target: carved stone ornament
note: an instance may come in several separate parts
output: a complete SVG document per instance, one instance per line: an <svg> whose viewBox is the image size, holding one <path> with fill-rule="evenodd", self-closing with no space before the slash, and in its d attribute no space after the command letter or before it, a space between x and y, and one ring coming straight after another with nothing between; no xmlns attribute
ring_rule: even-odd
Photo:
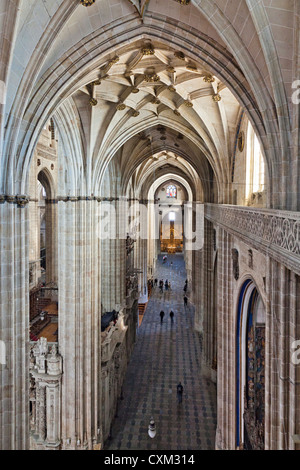
<svg viewBox="0 0 300 470"><path fill-rule="evenodd" d="M216 80L215 79L212 75L208 74L203 77L203 81L207 83L212 83Z"/></svg>
<svg viewBox="0 0 300 470"><path fill-rule="evenodd" d="M250 248L248 251L248 264L249 268L253 269L253 252Z"/></svg>
<svg viewBox="0 0 300 470"><path fill-rule="evenodd" d="M185 58L185 57L184 53L180 51L176 51L174 54L174 55L176 58L184 60Z"/></svg>
<svg viewBox="0 0 300 470"><path fill-rule="evenodd" d="M28 205L29 199L27 196L22 195L18 196L20 195L16 196L16 202L19 208L20 207L24 207L27 203Z"/></svg>
<svg viewBox="0 0 300 470"><path fill-rule="evenodd" d="M96 106L98 103L98 101L94 98L90 98L89 102L91 106Z"/></svg>
<svg viewBox="0 0 300 470"><path fill-rule="evenodd" d="M119 110L120 111L125 109L126 107L127 106L123 103L119 103L117 106L117 110Z"/></svg>
<svg viewBox="0 0 300 470"><path fill-rule="evenodd" d="M0 204L5 202L10 203L14 203L18 205L18 207L23 207L27 204L29 203L29 197L28 197L24 195L11 196L5 195L0 195Z"/></svg>
<svg viewBox="0 0 300 470"><path fill-rule="evenodd" d="M217 102L221 101L221 97L219 93L215 94L212 96L213 101Z"/></svg>
<svg viewBox="0 0 300 470"><path fill-rule="evenodd" d="M82 5L87 7L90 6L95 3L95 0L80 0L80 2Z"/></svg>
<svg viewBox="0 0 300 470"><path fill-rule="evenodd" d="M32 264L29 268L29 281L30 285L32 283L34 278L33 279L34 271L34 267Z"/></svg>
<svg viewBox="0 0 300 470"><path fill-rule="evenodd" d="M239 253L237 249L232 249L232 255L233 271L233 275L235 280L238 280L239 278Z"/></svg>
<svg viewBox="0 0 300 470"><path fill-rule="evenodd" d="M150 55L154 55L155 52L152 46L150 44L149 46L143 47L141 51L143 55L147 55L146 56Z"/></svg>
<svg viewBox="0 0 300 470"><path fill-rule="evenodd" d="M187 64L186 69L193 72L197 72L197 67L196 67L192 65L188 65Z"/></svg>
<svg viewBox="0 0 300 470"><path fill-rule="evenodd" d="M153 74L145 74L144 76L144 80L149 83L152 83L160 81L160 77L155 73L151 73Z"/></svg>
<svg viewBox="0 0 300 470"><path fill-rule="evenodd" d="M117 63L120 59L117 55L116 57L109 61L105 67L104 68L105 72L107 73L113 65Z"/></svg>

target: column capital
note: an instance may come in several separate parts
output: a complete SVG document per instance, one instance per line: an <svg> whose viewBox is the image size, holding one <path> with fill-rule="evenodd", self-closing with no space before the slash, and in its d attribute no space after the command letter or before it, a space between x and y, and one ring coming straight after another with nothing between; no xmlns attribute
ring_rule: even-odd
<svg viewBox="0 0 300 470"><path fill-rule="evenodd" d="M6 201L6 203L15 204L19 207L21 208L25 206L29 203L30 198L28 196L24 195L2 195L4 194L0 195L0 204L4 204Z"/></svg>

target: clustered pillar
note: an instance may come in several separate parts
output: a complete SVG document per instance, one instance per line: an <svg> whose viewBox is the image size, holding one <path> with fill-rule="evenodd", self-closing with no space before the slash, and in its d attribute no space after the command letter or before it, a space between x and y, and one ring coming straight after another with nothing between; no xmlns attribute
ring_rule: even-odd
<svg viewBox="0 0 300 470"><path fill-rule="evenodd" d="M97 201L87 198L71 198L59 202L58 206L59 214L59 277L60 281L59 292L59 348L64 361L64 370L62 381L62 445L62 449L91 449L96 445L101 434L101 336L101 308L99 295L100 285L100 242L97 235Z"/></svg>
<svg viewBox="0 0 300 470"><path fill-rule="evenodd" d="M1 235L0 240L0 279L1 285L0 308L0 325L2 348L3 352L0 365L1 396L0 405L0 448L5 449L27 449L29 444L29 373L29 302L28 295L29 289L28 228L28 208L27 201L12 197L1 197L0 204Z"/></svg>
<svg viewBox="0 0 300 470"><path fill-rule="evenodd" d="M300 449L299 435L300 431L300 374L299 357L295 353L296 349L292 346L296 340L300 338L300 277L274 260L268 259L268 281L267 285L269 302L267 311L266 364L266 449L275 450Z"/></svg>

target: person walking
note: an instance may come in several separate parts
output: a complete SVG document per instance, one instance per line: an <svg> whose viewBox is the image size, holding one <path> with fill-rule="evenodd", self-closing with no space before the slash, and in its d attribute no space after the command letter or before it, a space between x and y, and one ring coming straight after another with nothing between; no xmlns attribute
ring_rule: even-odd
<svg viewBox="0 0 300 470"><path fill-rule="evenodd" d="M171 321L173 324L174 313L171 309L170 314Z"/></svg>
<svg viewBox="0 0 300 470"><path fill-rule="evenodd" d="M164 312L162 309L160 313L161 323L163 323L164 313Z"/></svg>
<svg viewBox="0 0 300 470"><path fill-rule="evenodd" d="M168 290L168 280L166 280L165 283L165 290Z"/></svg>
<svg viewBox="0 0 300 470"><path fill-rule="evenodd" d="M156 288L157 286L158 281L157 277L154 281L154 284Z"/></svg>
<svg viewBox="0 0 300 470"><path fill-rule="evenodd" d="M171 290L171 285L170 280L168 284L168 289Z"/></svg>
<svg viewBox="0 0 300 470"><path fill-rule="evenodd" d="M186 308L188 303L188 299L186 295L184 297L184 307Z"/></svg>
<svg viewBox="0 0 300 470"><path fill-rule="evenodd" d="M183 387L180 381L179 384L177 386L177 396L178 404L181 404L182 403Z"/></svg>

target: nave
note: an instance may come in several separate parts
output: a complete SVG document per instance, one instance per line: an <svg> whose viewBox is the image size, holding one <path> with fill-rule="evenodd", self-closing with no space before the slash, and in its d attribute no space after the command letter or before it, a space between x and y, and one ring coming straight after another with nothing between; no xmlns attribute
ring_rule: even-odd
<svg viewBox="0 0 300 470"><path fill-rule="evenodd" d="M201 337L194 329L194 310L189 301L186 309L183 302L186 273L183 254L169 255L166 263L162 263L162 254L159 257L154 278L171 281L171 290L161 292L158 286L153 288L141 325L138 330L137 339L127 371L123 387L122 399L118 403L117 415L112 425L111 438L106 441L105 450L136 450L140 449L151 450L189 450L200 449L207 450L214 449L216 426L216 385L205 378L201 369ZM182 404L177 404L176 387L180 380L184 388ZM152 416L156 426L156 435L152 440L148 435L148 427ZM159 313L162 309L165 313L162 324ZM169 314L172 309L174 313L174 320L172 324ZM188 288L187 295L188 299L190 293Z"/></svg>
<svg viewBox="0 0 300 470"><path fill-rule="evenodd" d="M300 89L300 0L55 0L0 0L0 66L0 450L102 450L111 432L110 447L213 448L217 450L300 450L300 162L299 155ZM179 287L163 297L155 289L148 301L148 277L154 277L158 252L184 253L186 274L182 276ZM203 416L209 390L216 399L217 416ZM194 309L185 314L182 301L185 275L189 282L189 303ZM175 388L180 379L184 385L182 409L177 408ZM152 414L158 433L152 441L147 433ZM137 328L138 312L148 304L141 328ZM161 326L159 314L162 307L167 314ZM174 325L170 324L169 309L175 310ZM203 425L214 419L212 437L208 426ZM122 419L124 432L117 433ZM156 274L166 279L171 273Z"/></svg>

